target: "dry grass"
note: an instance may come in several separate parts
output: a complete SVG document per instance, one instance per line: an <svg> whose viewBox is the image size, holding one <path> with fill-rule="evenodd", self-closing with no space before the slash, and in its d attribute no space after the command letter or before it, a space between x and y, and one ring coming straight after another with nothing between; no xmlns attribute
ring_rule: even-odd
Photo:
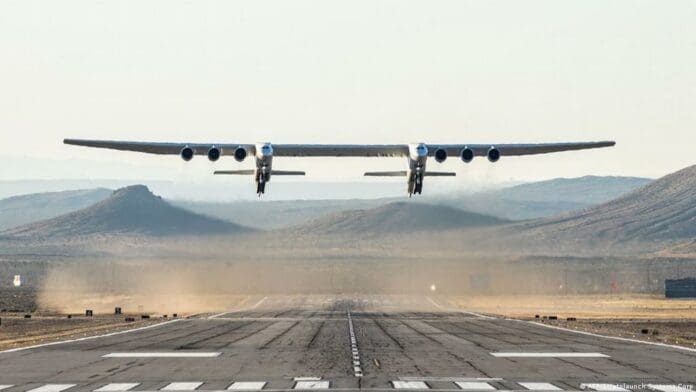
<svg viewBox="0 0 696 392"><path fill-rule="evenodd" d="M555 315L560 318L571 317L599 319L629 319L696 320L696 299L686 300L667 299L656 295L622 294L618 295L576 295L564 296L518 295L482 296L453 297L449 299L450 303L459 308L474 311L504 315L510 317L532 318L536 315Z"/></svg>

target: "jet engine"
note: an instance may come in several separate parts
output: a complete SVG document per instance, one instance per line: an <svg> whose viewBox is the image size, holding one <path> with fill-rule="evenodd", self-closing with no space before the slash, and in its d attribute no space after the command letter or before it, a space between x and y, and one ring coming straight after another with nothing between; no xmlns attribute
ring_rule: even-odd
<svg viewBox="0 0 696 392"><path fill-rule="evenodd" d="M187 146L183 148L180 153L181 158L185 161L189 161L193 158L194 154L194 150L191 148Z"/></svg>
<svg viewBox="0 0 696 392"><path fill-rule="evenodd" d="M234 153L234 157L236 161L241 162L247 157L247 153L246 149L242 148L243 147L239 147L235 149Z"/></svg>
<svg viewBox="0 0 696 392"><path fill-rule="evenodd" d="M220 158L221 154L221 150L214 146L208 150L207 154L208 158L211 162L215 162L216 161Z"/></svg>
<svg viewBox="0 0 696 392"><path fill-rule="evenodd" d="M494 147L492 147L488 150L487 155L487 157L490 162L497 162L500 158L500 151Z"/></svg>
<svg viewBox="0 0 696 392"><path fill-rule="evenodd" d="M434 154L435 160L439 163L440 163L444 162L447 158L447 154L446 150L440 148L436 150Z"/></svg>
<svg viewBox="0 0 696 392"><path fill-rule="evenodd" d="M474 157L474 151L467 147L461 151L460 156L461 160L466 163L468 163L472 161Z"/></svg>

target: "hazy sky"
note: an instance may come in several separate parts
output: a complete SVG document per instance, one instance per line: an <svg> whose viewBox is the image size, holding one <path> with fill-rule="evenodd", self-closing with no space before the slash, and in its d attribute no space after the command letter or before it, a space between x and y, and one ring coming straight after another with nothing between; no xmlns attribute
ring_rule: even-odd
<svg viewBox="0 0 696 392"><path fill-rule="evenodd" d="M461 177L447 180L466 183L467 179L524 180L591 174L659 176L696 162L696 1L493 1L327 1L4 1L0 2L0 155L4 157L0 178L68 178L91 177L126 178L211 178L212 165L199 158L186 165L177 158L83 149L61 145L63 137L173 141L336 143L430 142L475 143L579 141L613 139L619 143L615 149L504 159L494 166L480 158L468 166L453 158L438 169L457 170ZM276 168L306 170L316 179L332 177L355 180L366 170L394 170L406 167L402 160L277 159ZM228 157L215 164L214 168L246 168Z"/></svg>

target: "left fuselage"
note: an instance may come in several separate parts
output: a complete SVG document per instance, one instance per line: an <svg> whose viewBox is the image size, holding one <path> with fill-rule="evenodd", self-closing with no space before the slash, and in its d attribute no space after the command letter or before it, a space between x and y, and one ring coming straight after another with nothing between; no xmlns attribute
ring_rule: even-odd
<svg viewBox="0 0 696 392"><path fill-rule="evenodd" d="M409 169L407 175L408 182L407 189L409 195L416 193L420 194L422 191L423 178L425 175L426 164L428 156L428 147L423 143L409 144Z"/></svg>

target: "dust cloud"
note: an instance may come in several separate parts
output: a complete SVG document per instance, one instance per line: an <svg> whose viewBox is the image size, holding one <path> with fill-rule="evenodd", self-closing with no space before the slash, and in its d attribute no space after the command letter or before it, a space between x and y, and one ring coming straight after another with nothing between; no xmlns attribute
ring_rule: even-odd
<svg viewBox="0 0 696 392"><path fill-rule="evenodd" d="M696 263L633 258L524 256L504 254L502 246L497 254L482 252L474 253L470 244L456 236L418 236L409 241L398 239L325 239L314 237L300 241L288 238L268 237L261 243L241 238L234 240L160 241L141 246L113 250L105 256L76 258L72 262L51 263L39 287L38 306L44 310L77 313L89 308L99 313L112 312L118 305L125 312L143 312L155 314L220 312L241 309L251 305L252 297L277 295L304 296L317 295L358 296L377 295L464 298L503 296L513 299L531 295L562 296L628 293L658 294L664 289L663 280L696 272ZM474 305L463 300L462 304Z"/></svg>

